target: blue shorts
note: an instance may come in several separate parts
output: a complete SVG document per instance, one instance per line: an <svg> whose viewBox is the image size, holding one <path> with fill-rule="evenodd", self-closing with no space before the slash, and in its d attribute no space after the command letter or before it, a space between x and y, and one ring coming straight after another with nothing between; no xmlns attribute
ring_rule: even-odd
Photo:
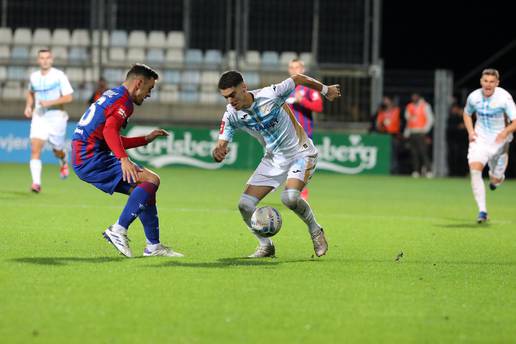
<svg viewBox="0 0 516 344"><path fill-rule="evenodd" d="M122 181L123 176L120 161L109 152L94 153L96 154L92 158L85 160L79 165L73 165L74 171L80 179L88 183L109 194L113 194L119 185L120 184L125 184L130 185L129 183Z"/></svg>

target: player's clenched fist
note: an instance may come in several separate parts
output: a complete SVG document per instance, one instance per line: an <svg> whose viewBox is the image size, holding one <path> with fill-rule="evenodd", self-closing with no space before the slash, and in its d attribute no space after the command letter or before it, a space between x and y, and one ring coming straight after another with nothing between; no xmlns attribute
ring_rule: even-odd
<svg viewBox="0 0 516 344"><path fill-rule="evenodd" d="M326 95L325 96L329 101L333 101L335 99L340 97L341 95L340 86L341 85L338 84L334 85L328 86L328 91Z"/></svg>
<svg viewBox="0 0 516 344"><path fill-rule="evenodd" d="M213 158L216 162L220 162L224 160L225 156L228 154L229 150L227 146L216 146L213 151L212 154Z"/></svg>

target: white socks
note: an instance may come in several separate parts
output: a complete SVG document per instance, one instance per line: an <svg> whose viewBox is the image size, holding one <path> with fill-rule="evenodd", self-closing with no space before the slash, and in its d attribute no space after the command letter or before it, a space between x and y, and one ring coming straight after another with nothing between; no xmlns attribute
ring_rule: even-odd
<svg viewBox="0 0 516 344"><path fill-rule="evenodd" d="M486 205L486 201L485 186L482 177L482 171L474 170L470 170L471 179L471 183L473 194L479 210L479 212L487 212Z"/></svg>
<svg viewBox="0 0 516 344"><path fill-rule="evenodd" d="M251 217L254 212L259 201L259 199L253 196L245 194L242 194L241 198L238 205L241 214L244 221L247 225L251 231ZM260 242L260 246L268 246L272 245L272 241L268 238L262 237L253 232L252 232L258 240Z"/></svg>
<svg viewBox="0 0 516 344"><path fill-rule="evenodd" d="M320 231L321 227L317 222L310 206L305 200L300 197L300 191L296 189L285 189L281 195L281 199L284 205L285 205L293 211L307 224L310 234L315 234Z"/></svg>
<svg viewBox="0 0 516 344"><path fill-rule="evenodd" d="M118 222L112 225L112 230L119 233L127 234L127 229L119 224L118 223Z"/></svg>
<svg viewBox="0 0 516 344"><path fill-rule="evenodd" d="M41 160L32 159L31 161L30 159L30 169L32 177L32 181L34 185L35 184L41 185L41 178L42 164Z"/></svg>

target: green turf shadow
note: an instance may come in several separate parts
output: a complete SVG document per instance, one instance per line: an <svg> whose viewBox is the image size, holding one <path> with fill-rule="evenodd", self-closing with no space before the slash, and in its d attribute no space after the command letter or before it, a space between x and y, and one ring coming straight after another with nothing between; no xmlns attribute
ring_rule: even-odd
<svg viewBox="0 0 516 344"><path fill-rule="evenodd" d="M215 261L203 262L192 262L176 260L171 260L155 265L150 265L147 267L156 268L178 267L199 268L212 268L221 269L244 266L247 267L272 267L287 263L297 263L315 261L321 261L323 260L310 259L288 260L285 261L274 258L257 259L253 259L241 257L235 258L220 258Z"/></svg>
<svg viewBox="0 0 516 344"><path fill-rule="evenodd" d="M64 265L68 265L72 263L92 263L96 264L100 263L117 262L127 260L127 258L119 257L28 257L24 258L20 258L12 259L10 261L21 263L39 265L51 265L55 266Z"/></svg>

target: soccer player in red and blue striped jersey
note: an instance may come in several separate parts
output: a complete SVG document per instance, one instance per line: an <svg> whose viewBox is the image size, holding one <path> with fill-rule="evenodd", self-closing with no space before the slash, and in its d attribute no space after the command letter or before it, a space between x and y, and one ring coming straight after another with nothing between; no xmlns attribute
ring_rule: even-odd
<svg viewBox="0 0 516 344"><path fill-rule="evenodd" d="M287 100L286 102L291 109L300 125L301 125L310 139L313 137L314 122L313 113L317 113L322 112L323 106L322 97L317 91L301 85L297 85L295 89ZM288 68L288 71L291 76L298 74L305 74L305 69L304 62L297 58L290 61ZM308 189L306 186L301 193L301 197L306 200L308 199Z"/></svg>
<svg viewBox="0 0 516 344"><path fill-rule="evenodd" d="M129 71L124 82L121 86L105 91L99 99L89 107L78 123L72 138L72 164L75 172L80 179L107 193L119 192L130 196L117 222L108 228L102 235L118 250L127 257L133 257L128 244L127 230L136 217L139 217L143 225L147 241L147 246L144 251L144 256L183 256L159 242L159 224L156 205L156 195L160 182L159 175L130 161L126 149L144 146L160 136L168 136L167 132L161 129L154 130L146 136L134 137L125 137L120 135L120 130L126 126L128 118L133 114L133 104L140 105L149 97L158 77L157 73L148 66L135 63Z"/></svg>

